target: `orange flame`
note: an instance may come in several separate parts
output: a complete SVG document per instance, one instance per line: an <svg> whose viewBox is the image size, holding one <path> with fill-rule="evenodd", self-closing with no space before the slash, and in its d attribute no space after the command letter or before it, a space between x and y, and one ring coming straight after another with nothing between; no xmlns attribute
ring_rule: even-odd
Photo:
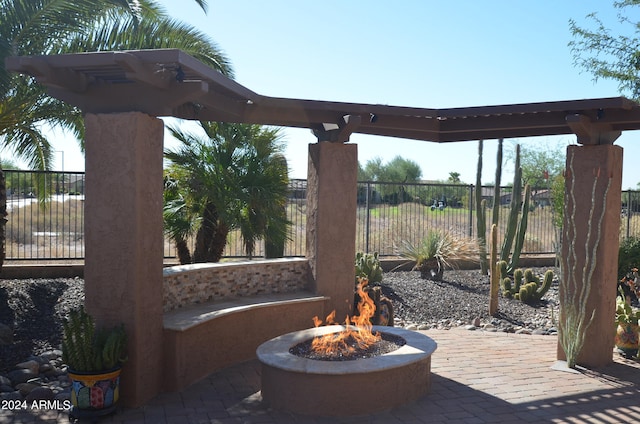
<svg viewBox="0 0 640 424"><path fill-rule="evenodd" d="M375 312L375 303L363 289L368 283L367 278L358 278L357 290L360 300L357 306L358 314L350 318L347 316L345 320L346 327L344 331L318 336L314 338L311 345L311 349L318 354L326 356L347 356L359 349L366 349L380 340L382 336L377 332L373 333L372 328L371 319ZM334 320L336 311L332 311L325 319L326 326L336 324ZM322 325L322 321L317 316L313 318L315 327Z"/></svg>

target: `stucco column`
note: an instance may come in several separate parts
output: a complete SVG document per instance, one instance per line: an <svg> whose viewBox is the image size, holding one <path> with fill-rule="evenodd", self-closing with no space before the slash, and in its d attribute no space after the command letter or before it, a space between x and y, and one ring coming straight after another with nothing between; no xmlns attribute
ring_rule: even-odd
<svg viewBox="0 0 640 424"><path fill-rule="evenodd" d="M307 232L306 237L307 257L310 263L314 288L317 293L331 298L328 311L336 310L336 321L343 322L346 316L351 314L354 296L355 266L354 268L357 201L357 145L328 142L321 142L309 145L308 181L307 186Z"/></svg>
<svg viewBox="0 0 640 424"><path fill-rule="evenodd" d="M563 260L568 266L563 267L560 288L561 313L566 310L565 299L573 299L571 303L576 307L583 303L587 321L594 311L593 320L587 330L584 345L576 360L579 365L598 368L613 361L615 303L618 261L621 197L622 164L623 148L612 145L594 145L589 146L569 146L567 152L565 205L562 250ZM584 303L580 301L580 291L590 286L589 296ZM560 344L558 350L558 359L566 359ZM575 281L575 286L569 285L567 281ZM576 278L570 279L570 272Z"/></svg>
<svg viewBox="0 0 640 424"><path fill-rule="evenodd" d="M163 303L162 284L163 249L162 180L163 121L138 112L114 114L87 114L85 118L86 128L85 263L85 302L87 310L94 316L99 325L125 324L128 337L128 360L124 365L121 380L121 400L125 406L139 406L154 397L162 386L161 376L162 356L162 307Z"/></svg>

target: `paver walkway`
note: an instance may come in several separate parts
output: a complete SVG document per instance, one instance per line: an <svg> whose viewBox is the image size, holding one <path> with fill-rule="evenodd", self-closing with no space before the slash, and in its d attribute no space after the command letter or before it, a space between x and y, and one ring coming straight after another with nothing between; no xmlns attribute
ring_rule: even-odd
<svg viewBox="0 0 640 424"><path fill-rule="evenodd" d="M506 334L455 329L451 330L431 330L423 332L439 343L432 359L432 392L408 405L386 412L364 417L335 418L305 417L271 410L260 401L260 366L256 360L234 366L212 375L181 392L162 394L142 408L124 410L99 422L110 423L172 424L185 423L390 423L621 423L640 423L640 362L622 359L616 353L614 363L598 370L586 370L576 373L552 369L556 355L556 337ZM14 412L0 411L0 424L13 423L69 422L66 413L37 411ZM352 396L354 402L367 402L354 394L344 394Z"/></svg>

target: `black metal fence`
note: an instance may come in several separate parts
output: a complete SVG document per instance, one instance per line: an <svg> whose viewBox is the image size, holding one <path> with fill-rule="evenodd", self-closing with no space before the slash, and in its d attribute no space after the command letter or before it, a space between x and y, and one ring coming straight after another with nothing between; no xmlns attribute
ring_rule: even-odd
<svg viewBox="0 0 640 424"><path fill-rule="evenodd" d="M357 207L357 229L356 250L368 252L378 251L382 256L393 256L403 240L415 242L423 238L430 229L442 229L467 237L476 237L475 187L471 185L433 184L411 184L372 182L359 182L358 186ZM6 251L8 260L84 259L84 173L70 172L7 171L5 173L7 184L7 201L8 213ZM532 206L529 213L528 228L523 251L530 254L554 253L557 242L558 233L553 224L554 217L547 188L532 189ZM306 243L306 180L291 180L287 215L290 222L290 236L285 248L285 256L304 256ZM640 191L624 191L622 195L620 237L640 236ZM226 257L246 257L239 231L231 231L225 253ZM502 187L499 194L500 208L499 229L505 231L511 194L510 187ZM494 187L482 187L481 197L487 201L487 207L492 208ZM167 239L164 246L165 258L175 257L174 245ZM263 247L260 243L255 252L256 257L263 255Z"/></svg>

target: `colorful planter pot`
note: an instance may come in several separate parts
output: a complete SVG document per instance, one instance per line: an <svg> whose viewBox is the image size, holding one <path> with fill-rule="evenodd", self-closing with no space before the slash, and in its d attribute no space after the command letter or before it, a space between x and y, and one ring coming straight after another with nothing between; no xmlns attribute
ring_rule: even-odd
<svg viewBox="0 0 640 424"><path fill-rule="evenodd" d="M619 352L626 357L632 357L637 356L640 342L639 336L640 326L636 324L621 324L617 327L615 339L615 345Z"/></svg>
<svg viewBox="0 0 640 424"><path fill-rule="evenodd" d="M73 406L71 416L80 417L96 416L105 415L114 412L119 396L120 375L121 369L117 368L103 373L88 373L69 370L68 375L72 382L71 397L71 402Z"/></svg>

